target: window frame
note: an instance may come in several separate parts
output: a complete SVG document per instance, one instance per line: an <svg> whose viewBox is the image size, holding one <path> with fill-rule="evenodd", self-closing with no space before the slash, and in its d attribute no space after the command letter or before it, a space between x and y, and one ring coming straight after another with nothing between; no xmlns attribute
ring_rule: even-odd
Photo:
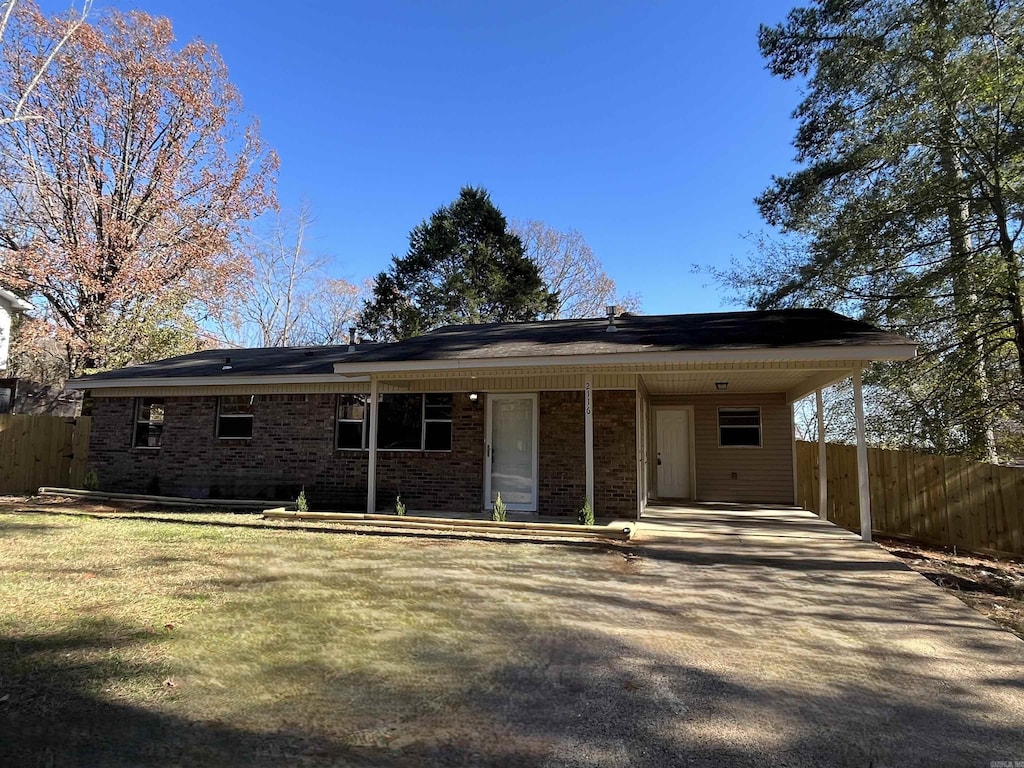
<svg viewBox="0 0 1024 768"><path fill-rule="evenodd" d="M335 421L334 450L350 452L359 451L367 451L369 439L369 425L371 405L370 401L371 397L370 393L339 393L336 400ZM359 423L361 427L361 447L357 448L339 446L340 428L341 423ZM360 397L364 399L364 410L362 419L342 419L340 415L342 404L342 399L348 397Z"/></svg>
<svg viewBox="0 0 1024 768"><path fill-rule="evenodd" d="M224 414L223 409L224 401L228 398L239 398L250 397L250 407L254 408L256 400L256 394L246 395L242 395L220 395L217 399L216 426L216 436L218 440L252 440L254 431L254 413L242 414ZM248 419L250 424L249 436L233 436L221 434L221 419Z"/></svg>
<svg viewBox="0 0 1024 768"><path fill-rule="evenodd" d="M133 414L131 445L132 449L149 450L160 450L162 446L162 435L166 418L166 408L165 397L141 396L135 398ZM138 429L141 424L145 424L151 427L158 424L160 428L158 445L143 445L138 442ZM142 419L141 414L146 402L151 410L154 403L159 403L162 407L162 415L159 422L153 421L151 411L148 419Z"/></svg>
<svg viewBox="0 0 1024 768"><path fill-rule="evenodd" d="M718 448L758 449L763 448L763 416L761 406L721 406L717 408ZM722 413L750 412L754 410L757 414L757 425L756 425L758 440L757 444L724 444L722 440L723 430L742 429L746 430L754 428L753 425L722 425Z"/></svg>
<svg viewBox="0 0 1024 768"><path fill-rule="evenodd" d="M445 392L413 393L395 393L381 393L377 404L378 408L378 416L376 429L379 429L383 420L379 417L379 410L384 401L384 397L389 394L418 394L420 398L420 435L419 448L377 448L377 452L410 452L433 453L451 453L454 445L454 415L455 393ZM433 423L446 423L450 425L450 433L451 437L448 448L426 448L426 426L428 422ZM446 395L451 398L452 415L445 419L432 418L428 419L426 412L426 399L428 395ZM369 410L366 415L369 420ZM379 431L377 437L379 442Z"/></svg>

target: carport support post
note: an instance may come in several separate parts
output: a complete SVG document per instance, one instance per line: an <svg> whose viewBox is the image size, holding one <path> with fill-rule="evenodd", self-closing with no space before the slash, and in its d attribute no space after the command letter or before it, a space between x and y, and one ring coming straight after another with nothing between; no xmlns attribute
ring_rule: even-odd
<svg viewBox="0 0 1024 768"><path fill-rule="evenodd" d="M870 500L867 449L866 445L862 388L862 377L860 368L853 371L853 383L856 427L858 483L861 536L863 541L872 541Z"/></svg>
<svg viewBox="0 0 1024 768"><path fill-rule="evenodd" d="M819 485L818 514L821 519L827 520L828 484L827 473L827 457L826 434L822 391L819 387L816 391L816 402L818 445Z"/></svg>
<svg viewBox="0 0 1024 768"><path fill-rule="evenodd" d="M376 510L376 469L377 447L377 427L379 392L379 385L376 377L370 376L369 427L368 448L367 485L367 514L374 514Z"/></svg>
<svg viewBox="0 0 1024 768"><path fill-rule="evenodd" d="M585 494L591 505L591 509L596 511L594 495L594 457L593 453L594 439L593 416L593 377L590 373L585 376L584 395L585 437Z"/></svg>

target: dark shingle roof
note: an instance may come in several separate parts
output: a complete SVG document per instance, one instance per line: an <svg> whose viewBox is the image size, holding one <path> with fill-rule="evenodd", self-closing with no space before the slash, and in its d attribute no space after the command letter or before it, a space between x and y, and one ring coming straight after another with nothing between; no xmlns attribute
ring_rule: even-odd
<svg viewBox="0 0 1024 768"><path fill-rule="evenodd" d="M568 320L447 326L415 338L392 344L362 343L349 353L347 345L333 346L210 350L84 377L80 381L87 383L115 380L173 378L333 374L335 363L358 363L360 368L373 363L606 354L641 352L670 352L915 344L909 339L827 310L793 309L786 310L675 315L622 315L615 320L616 333L607 333L608 319ZM225 370L226 358L230 358L231 369Z"/></svg>
<svg viewBox="0 0 1024 768"><path fill-rule="evenodd" d="M216 376L220 377L266 375L298 375L333 374L335 363L349 356L348 345L324 346L228 349L206 350L190 354L96 374L82 378L88 381L177 377L199 377ZM380 345L372 344L363 344L356 348L365 351ZM231 367L225 371L228 359Z"/></svg>
<svg viewBox="0 0 1024 768"><path fill-rule="evenodd" d="M784 310L673 315L624 315L615 319L616 333L607 333L608 319L563 320L516 323L448 326L396 344L380 345L348 359L355 363L458 359L711 350L913 344L909 339L827 310L813 309Z"/></svg>

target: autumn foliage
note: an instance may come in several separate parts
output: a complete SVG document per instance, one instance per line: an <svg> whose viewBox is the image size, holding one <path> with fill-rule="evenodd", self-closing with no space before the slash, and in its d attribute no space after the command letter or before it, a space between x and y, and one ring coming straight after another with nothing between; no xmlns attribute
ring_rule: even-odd
<svg viewBox="0 0 1024 768"><path fill-rule="evenodd" d="M241 226L272 206L276 156L264 145L255 122L244 122L240 98L215 47L198 40L176 45L170 21L138 12L107 11L81 25L53 59L34 90L28 87L66 26L67 19L47 18L32 4L21 3L10 23L0 58L0 94L30 93L21 112L30 118L4 123L14 103L0 98L0 282L34 297L46 313L35 333L56 338L70 376L176 352L194 342L197 310L216 303L234 276L247 267L232 247Z"/></svg>

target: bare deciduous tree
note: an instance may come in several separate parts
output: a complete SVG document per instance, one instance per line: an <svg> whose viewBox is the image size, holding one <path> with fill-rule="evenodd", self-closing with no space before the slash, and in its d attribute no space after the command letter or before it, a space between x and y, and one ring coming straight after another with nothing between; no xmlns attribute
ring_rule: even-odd
<svg viewBox="0 0 1024 768"><path fill-rule="evenodd" d="M608 275L581 233L573 229L563 232L554 229L541 221L512 222L511 228L523 242L527 255L537 264L549 289L558 293L558 306L549 318L583 318L604 316L607 305L617 305L622 310L636 312L640 310L640 297L634 294L616 295L617 288L614 280Z"/></svg>
<svg viewBox="0 0 1024 768"><path fill-rule="evenodd" d="M320 345L339 344L346 341L348 328L354 325L362 299L362 289L345 280L329 277L326 272L328 261L325 257L311 255L308 246L313 219L309 206L304 204L292 222L279 214L264 235L249 235L246 256L250 266L215 321L215 341L237 347L277 347L293 345Z"/></svg>
<svg viewBox="0 0 1024 768"><path fill-rule="evenodd" d="M37 113L27 114L23 111L27 101L40 82L55 58L68 41L85 21L92 6L92 0L84 0L80 10L69 16L62 36L51 44L48 51L43 52L43 57L34 74L24 86L20 93L11 92L0 95L4 102L0 116L0 126L26 120L41 119L42 115ZM8 25L19 0L7 0L0 4L0 46L4 42Z"/></svg>

